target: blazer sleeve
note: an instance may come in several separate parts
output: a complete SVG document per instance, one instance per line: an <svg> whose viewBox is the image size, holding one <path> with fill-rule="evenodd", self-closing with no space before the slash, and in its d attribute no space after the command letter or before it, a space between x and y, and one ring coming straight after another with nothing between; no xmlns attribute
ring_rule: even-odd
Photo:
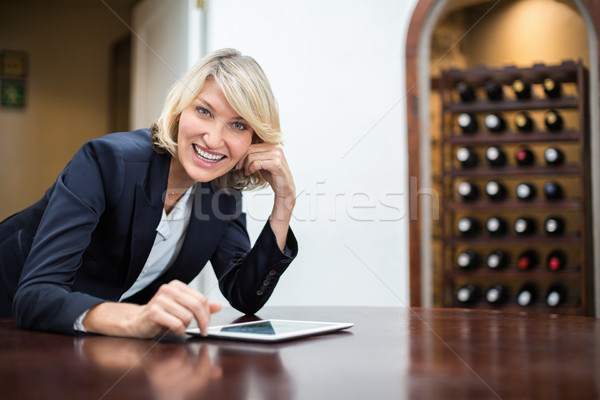
<svg viewBox="0 0 600 400"><path fill-rule="evenodd" d="M24 328L74 334L73 325L78 316L90 308L105 300L70 290L77 271L82 264L84 252L90 242L92 234L98 223L100 217L110 201L116 201L123 185L123 159L117 146L110 146L102 141L97 140L86 143L76 154L57 179L34 239L13 300L13 315L17 326Z"/></svg>
<svg viewBox="0 0 600 400"><path fill-rule="evenodd" d="M248 234L247 235L245 214L241 214L239 217L230 221L222 241L211 259L211 263L219 282L220 290L234 308L246 314L254 314L264 305L272 293L280 277L297 255L298 247L296 239L291 229L288 230L285 250L281 251L268 221L251 249Z"/></svg>

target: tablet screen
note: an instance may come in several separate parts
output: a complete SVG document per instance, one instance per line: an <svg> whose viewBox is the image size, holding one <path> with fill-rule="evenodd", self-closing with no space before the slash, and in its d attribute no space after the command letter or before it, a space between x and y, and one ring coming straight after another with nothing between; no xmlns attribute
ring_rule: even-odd
<svg viewBox="0 0 600 400"><path fill-rule="evenodd" d="M289 333L307 329L321 328L323 324L299 321L267 320L265 320L267 321L259 321L251 323L226 326L220 329L221 332L235 332L271 335Z"/></svg>

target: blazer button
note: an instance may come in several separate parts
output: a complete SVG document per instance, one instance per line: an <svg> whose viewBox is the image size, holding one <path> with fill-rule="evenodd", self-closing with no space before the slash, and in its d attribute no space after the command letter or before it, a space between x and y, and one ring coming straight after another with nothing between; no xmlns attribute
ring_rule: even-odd
<svg viewBox="0 0 600 400"><path fill-rule="evenodd" d="M269 286L270 282L270 280L269 279L265 279L263 282L263 285L264 287Z"/></svg>
<svg viewBox="0 0 600 400"><path fill-rule="evenodd" d="M258 290L256 293L256 295L260 296L264 294L265 293L261 290Z"/></svg>
<svg viewBox="0 0 600 400"><path fill-rule="evenodd" d="M269 273L270 276L272 276L276 275L277 272L275 270L271 270Z"/></svg>

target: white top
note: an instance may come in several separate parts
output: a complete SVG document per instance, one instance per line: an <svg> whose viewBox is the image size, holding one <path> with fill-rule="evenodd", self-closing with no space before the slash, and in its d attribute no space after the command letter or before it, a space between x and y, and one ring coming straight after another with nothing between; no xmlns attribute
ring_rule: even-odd
<svg viewBox="0 0 600 400"><path fill-rule="evenodd" d="M140 291L146 287L160 275L171 267L179 253L184 241L188 226L191 214L193 198L192 194L192 187L190 187L179 200L168 215L167 215L163 207L161 221L156 229L157 234L152 248L145 264L134 284L121 296L120 301Z"/></svg>
<svg viewBox="0 0 600 400"><path fill-rule="evenodd" d="M157 232L153 246L142 270L133 285L120 297L119 302L142 290L172 266L176 259L183 244L189 224L192 209L194 186L191 186L183 195L174 206L168 216L163 208L160 222L156 229ZM82 322L88 312L86 311L74 322L74 329L78 331L85 332Z"/></svg>

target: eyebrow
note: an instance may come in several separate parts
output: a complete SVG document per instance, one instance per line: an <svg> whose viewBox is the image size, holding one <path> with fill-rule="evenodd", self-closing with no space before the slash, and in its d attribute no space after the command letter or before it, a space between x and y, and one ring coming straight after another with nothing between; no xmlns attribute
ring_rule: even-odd
<svg viewBox="0 0 600 400"><path fill-rule="evenodd" d="M215 112L215 108L206 100L200 97L196 97L196 99L195 100L201 103L203 107L207 108L210 112L214 114ZM246 120L246 119L239 115L237 115L231 118L237 122L244 122L248 124L250 123Z"/></svg>
<svg viewBox="0 0 600 400"><path fill-rule="evenodd" d="M209 111L214 112L214 107L207 101L199 97L198 97L195 99L198 103L199 101L202 105L204 107L209 109Z"/></svg>

